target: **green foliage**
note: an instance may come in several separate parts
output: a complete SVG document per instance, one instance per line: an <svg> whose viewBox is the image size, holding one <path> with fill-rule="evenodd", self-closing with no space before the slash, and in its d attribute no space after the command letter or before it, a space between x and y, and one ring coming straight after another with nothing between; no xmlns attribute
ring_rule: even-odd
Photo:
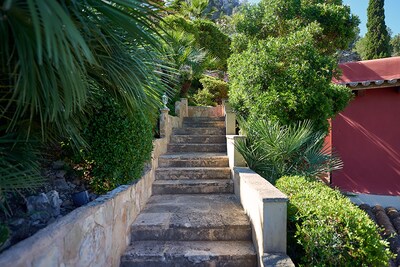
<svg viewBox="0 0 400 267"><path fill-rule="evenodd" d="M165 42L163 47L166 58L171 62L178 71L179 77L173 78L173 82L172 80L171 83L176 83L181 87L185 82L200 78L205 69L210 65L210 59L207 52L203 49L197 48L196 44L196 40L194 36L189 34L183 30L175 30L170 32L166 38L167 42Z"/></svg>
<svg viewBox="0 0 400 267"><path fill-rule="evenodd" d="M322 28L322 35L316 36L317 46L323 53L327 53L329 54L334 53L339 49L344 50L349 46L350 42L355 39L358 31L357 27L360 22L357 16L351 14L350 6L343 6L341 0L330 1L322 0L302 0L302 8L301 12L306 24L313 22L317 22Z"/></svg>
<svg viewBox="0 0 400 267"><path fill-rule="evenodd" d="M364 211L359 209L338 191L332 189L320 182L296 176L281 177L277 182L276 187L289 196L288 215L288 237L289 241L293 236L298 240L298 245L303 251L302 258L293 254L293 244L289 244L289 256L302 266L388 266L389 257L393 257L388 248L388 243L380 238L377 227Z"/></svg>
<svg viewBox="0 0 400 267"><path fill-rule="evenodd" d="M231 54L230 47L230 38L219 29L216 24L210 21L206 20L193 20L194 30L194 34L196 38L198 45L208 51L212 57L216 58L217 60L216 64L212 67L219 69L226 69L227 60Z"/></svg>
<svg viewBox="0 0 400 267"><path fill-rule="evenodd" d="M84 136L88 143L90 150L84 157L87 162L92 162L93 164L91 187L98 193L104 193L122 184L125 184L141 176L145 162L150 159L152 148L152 125L145 113L137 109L133 114L126 111L123 106L107 95L100 97L99 103L91 117L88 125L84 132Z"/></svg>
<svg viewBox="0 0 400 267"><path fill-rule="evenodd" d="M142 103L157 104L161 84L154 70L153 59L157 60L152 51L159 46L156 39L160 9L153 4L146 3L149 8L143 8L144 1L112 1L100 2L91 0L73 2L64 0L63 4L56 1L31 0L33 1L8 1L1 10L0 31L2 37L0 42L1 96L1 115L12 119L7 123L8 131L19 128L21 121L29 122L24 128L32 129L38 123L44 136L53 126L59 133L79 139L79 134L69 129L80 126L73 124L73 120L88 104L87 100L91 84L96 83L100 89L104 87L122 99L127 106L134 107ZM51 14L46 10L52 10Z"/></svg>
<svg viewBox="0 0 400 267"><path fill-rule="evenodd" d="M38 160L37 162L38 152L37 143L29 142L19 139L12 134L8 134L0 137L0 209L6 216L10 216L13 212L8 208L7 201L7 197L9 193L15 193L24 190L34 190L44 185L46 181L40 174Z"/></svg>
<svg viewBox="0 0 400 267"><path fill-rule="evenodd" d="M240 120L240 126L247 138L237 143L237 149L243 156L250 168L258 173L272 183L284 175L302 175L315 177L330 171L342 168L342 163L340 159L331 155L327 149L322 149L325 138L325 133L321 131L314 131L312 123L308 121L287 126L283 126L278 123L274 123L263 120L247 123Z"/></svg>
<svg viewBox="0 0 400 267"><path fill-rule="evenodd" d="M213 100L214 97L212 93L207 89L199 89L197 93L194 95L193 96L194 103L199 106L215 106L216 104Z"/></svg>
<svg viewBox="0 0 400 267"><path fill-rule="evenodd" d="M370 0L369 2L367 14L368 15L366 40L366 48L365 46L366 55L365 59L375 59L387 57L390 57L390 39L385 22L384 5L384 0Z"/></svg>
<svg viewBox="0 0 400 267"><path fill-rule="evenodd" d="M163 66L158 53L159 45L157 38L160 29L161 9L157 4L143 0L113 1L53 1L32 0L28 1L2 1L0 12L0 115L0 139L4 139L19 146L23 140L29 143L36 138L44 143L58 141L68 137L76 147L86 144L80 134L81 126L86 120L85 113L92 108L92 102L88 100L91 93L96 90L107 90L129 111L135 112L140 107L147 109L155 109L160 103L160 94L166 90L162 79L168 68L159 71ZM20 188L21 181L16 184L15 176L25 180L28 188L31 183L27 179L38 180L33 160L28 163L19 158L19 150L0 144L11 160L2 161L0 168L2 183Z"/></svg>
<svg viewBox="0 0 400 267"><path fill-rule="evenodd" d="M268 37L274 37L283 36L306 27L311 23L317 23L322 30L320 34L314 36L315 44L322 53L330 54L334 53L339 49L346 49L351 41L355 38L359 21L358 17L351 14L349 6L343 6L342 1L308 0L263 0L257 5L245 5L241 10L240 14L236 15L236 28L239 34L243 34L251 39L265 39Z"/></svg>
<svg viewBox="0 0 400 267"><path fill-rule="evenodd" d="M358 53L360 56L362 60L367 60L367 53L366 49L368 40L367 39L366 37L361 37L355 44L355 46L354 51Z"/></svg>
<svg viewBox="0 0 400 267"><path fill-rule="evenodd" d="M394 36L393 37L390 42L391 47L392 51L392 56L400 56L400 34L398 34Z"/></svg>
<svg viewBox="0 0 400 267"><path fill-rule="evenodd" d="M201 83L204 89L202 90L206 90L210 92L212 96L212 101L218 104L222 104L222 99L226 99L228 96L228 83L222 80L220 80L210 76L202 76L204 77L200 79L200 83Z"/></svg>
<svg viewBox="0 0 400 267"><path fill-rule="evenodd" d="M202 50L206 51L210 58L215 59L214 62L210 61L208 68L212 68L225 69L227 60L230 55L230 38L218 28L216 24L210 20L200 19L189 20L179 15L170 15L165 18L165 22L168 27L167 32L175 36L176 32L185 32L186 38L190 38L194 39L190 45Z"/></svg>
<svg viewBox="0 0 400 267"><path fill-rule="evenodd" d="M312 120L316 129L327 131L329 126L327 120L332 117L346 106L351 97L351 92L346 87L331 84L332 75L337 63L334 59L320 53L314 45L314 36L320 34L321 30L314 23L302 30L295 32L287 36L250 41L246 50L240 53L234 53L230 58L228 72L230 80L229 100L232 106L244 119L252 121L265 120L278 121L282 124L289 124L304 120Z"/></svg>
<svg viewBox="0 0 400 267"><path fill-rule="evenodd" d="M186 18L191 19L196 19L207 18L211 17L212 13L212 11L206 9L209 5L209 0L186 0L184 1L180 1L182 2L178 5L179 9L178 8L179 13L185 16Z"/></svg>

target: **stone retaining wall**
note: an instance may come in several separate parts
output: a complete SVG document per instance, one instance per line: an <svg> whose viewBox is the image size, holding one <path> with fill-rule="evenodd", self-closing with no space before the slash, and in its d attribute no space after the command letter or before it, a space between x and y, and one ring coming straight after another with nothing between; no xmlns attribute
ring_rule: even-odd
<svg viewBox="0 0 400 267"><path fill-rule="evenodd" d="M257 251L259 264L260 267L278 266L283 267L294 267L293 263L286 253L287 239L287 207L288 197L266 180L252 170L246 167L246 163L242 156L236 149L235 144L246 136L234 135L236 124L235 114L233 112L228 103L224 103L225 107L224 112L225 116L227 147L227 152L229 159L229 165L233 178L235 195L239 198L242 205L252 224L253 243Z"/></svg>
<svg viewBox="0 0 400 267"><path fill-rule="evenodd" d="M219 105L215 107L205 107L197 106L199 107L189 106L188 109L188 116L191 117L223 117L224 115L224 107L221 105Z"/></svg>
<svg viewBox="0 0 400 267"><path fill-rule="evenodd" d="M61 266L82 267L91 266L102 267L119 266L121 256L130 242L130 235L131 225L148 200L152 193L152 186L155 176L155 170L158 166L158 156L166 152L170 132L172 127L179 127L182 123L182 118L165 115L164 117L168 122L167 136L153 141L153 149L151 167L137 182L131 185L123 185L84 206L77 209L26 239L0 254L0 267L52 267Z"/></svg>

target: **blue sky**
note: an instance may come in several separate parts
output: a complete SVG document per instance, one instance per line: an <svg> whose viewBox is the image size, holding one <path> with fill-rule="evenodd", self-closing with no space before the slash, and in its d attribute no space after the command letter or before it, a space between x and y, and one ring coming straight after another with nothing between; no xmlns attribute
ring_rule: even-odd
<svg viewBox="0 0 400 267"><path fill-rule="evenodd" d="M400 33L400 0L385 0L385 10L386 24L392 31L394 35ZM359 24L360 29L360 33L363 37L365 35L366 31L367 14L368 0L343 0L343 3L350 6L352 13L358 15L361 21L360 26ZM249 0L250 3L256 3L261 0Z"/></svg>
<svg viewBox="0 0 400 267"><path fill-rule="evenodd" d="M393 34L397 34L400 33L400 19L399 15L400 7L400 0L385 0L385 6L384 4L385 12L385 21L387 26L392 30ZM367 12L368 4L369 0L343 0L343 3L350 6L352 13L358 15L361 21L360 26L359 24L360 30L360 34L364 36L366 32Z"/></svg>

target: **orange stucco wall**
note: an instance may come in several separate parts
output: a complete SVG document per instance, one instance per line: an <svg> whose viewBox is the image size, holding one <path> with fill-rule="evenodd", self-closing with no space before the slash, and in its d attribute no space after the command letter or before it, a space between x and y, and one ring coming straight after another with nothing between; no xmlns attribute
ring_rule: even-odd
<svg viewBox="0 0 400 267"><path fill-rule="evenodd" d="M395 88L383 88L366 90L349 103L347 108L332 120L332 145L335 152L340 156L344 163L344 169L332 172L331 182L333 186L338 186L342 191L387 195L400 195L400 95Z"/></svg>

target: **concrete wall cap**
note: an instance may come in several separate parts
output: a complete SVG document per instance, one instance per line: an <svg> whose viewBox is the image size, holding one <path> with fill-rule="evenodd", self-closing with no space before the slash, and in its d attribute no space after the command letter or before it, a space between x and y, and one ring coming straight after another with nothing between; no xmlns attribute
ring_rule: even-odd
<svg viewBox="0 0 400 267"><path fill-rule="evenodd" d="M288 197L265 179L251 169L243 167L234 167L233 169L235 174L238 174L242 182L246 183L256 190L263 202L288 202Z"/></svg>
<svg viewBox="0 0 400 267"><path fill-rule="evenodd" d="M226 138L229 139L234 139L232 140L239 139L243 139L247 137L244 135L226 135Z"/></svg>

